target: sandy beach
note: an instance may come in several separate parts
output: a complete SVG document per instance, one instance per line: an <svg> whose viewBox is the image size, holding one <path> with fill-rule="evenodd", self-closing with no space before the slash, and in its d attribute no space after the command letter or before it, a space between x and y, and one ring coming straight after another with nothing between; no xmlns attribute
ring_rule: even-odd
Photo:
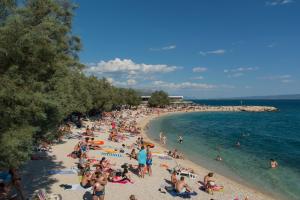
<svg viewBox="0 0 300 200"><path fill-rule="evenodd" d="M187 182L197 194L190 199L212 200L210 199L221 200L233 200L235 199L244 200L247 195L249 200L270 200L275 199L256 190L236 182L228 178L215 173L214 177L218 185L224 186L224 190L216 192L212 195L200 190L200 186L199 181L203 181L203 177L210 171L188 160L183 160L175 159L169 160L161 159L155 156L153 159L152 171L153 169L153 176L149 177L148 175L143 179L139 178L136 174L132 174L134 183L121 184L109 182L106 187L105 199L111 200L122 199L128 199L131 194L135 195L137 199L142 200L165 199L181 199L181 197L175 197L168 193L162 193L157 190L167 184L165 180L170 180L170 174L162 164L172 169L178 164L184 167L193 169L197 175L196 179L185 178ZM72 185L78 185L80 182L80 178L76 173L68 174L51 174L49 170L65 169L73 169L78 161L78 159L74 159L67 156L73 150L74 146L78 143L79 139L65 139L59 144L52 145L52 151L47 153L48 158L44 160L37 160L31 161L24 167L22 171L24 188L27 193L32 194L34 190L45 189L48 193L61 195L63 199L91 199L91 191L80 189L72 190L67 190L60 186L63 184ZM136 141L137 137L129 137L124 141L117 143L107 140L109 132L109 125L102 125L100 131L95 131L95 139L104 140L106 146L110 146L113 148L122 148L122 144L130 145ZM140 116L136 119L138 126L142 131L142 135L146 141L150 141L146 134L146 126L150 121L156 117L160 117L167 114L172 114L169 112L161 114L152 114L148 116ZM125 153L121 154L121 157L115 157L107 156L111 163L115 163L114 169L121 169L120 166L125 163L136 165L138 164L136 160L130 160L126 153L130 153L130 149L125 149ZM151 141L156 147L151 151L162 153L167 150L155 141ZM89 152L89 157L99 159L103 156L99 150L94 150ZM81 133L85 131L85 128L77 129L72 127L72 133ZM91 120L85 123L91 125Z"/></svg>

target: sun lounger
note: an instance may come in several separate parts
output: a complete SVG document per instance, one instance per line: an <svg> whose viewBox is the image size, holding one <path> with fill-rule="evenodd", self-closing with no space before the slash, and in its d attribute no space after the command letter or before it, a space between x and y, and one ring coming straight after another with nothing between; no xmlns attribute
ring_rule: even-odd
<svg viewBox="0 0 300 200"><path fill-rule="evenodd" d="M176 173L178 174L176 175L181 176L185 176L192 179L196 179L197 177L197 175L193 173L186 171L180 171Z"/></svg>

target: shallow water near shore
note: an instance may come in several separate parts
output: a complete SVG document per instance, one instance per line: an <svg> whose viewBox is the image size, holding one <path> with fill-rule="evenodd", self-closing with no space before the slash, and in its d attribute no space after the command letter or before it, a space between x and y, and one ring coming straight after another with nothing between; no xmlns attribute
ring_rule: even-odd
<svg viewBox="0 0 300 200"><path fill-rule="evenodd" d="M207 112L187 113L170 115L155 119L150 123L148 133L149 137L153 139L158 139L159 132L163 131L167 137L167 144L168 148L176 148L185 154L189 159L198 164L227 176L244 182L252 186L281 199L298 200L300 196L300 100L271 100L267 101L249 100L242 102L246 105L261 105L274 106L280 109L280 112L260 113L232 112ZM240 105L240 101L207 101L194 101L197 103L209 105ZM269 163L270 158L275 158L279 164L279 169L269 169ZM183 135L184 139L183 144L178 144L177 139L178 135ZM222 162L215 161L217 154L223 158ZM234 145L239 141L241 145L239 148Z"/></svg>

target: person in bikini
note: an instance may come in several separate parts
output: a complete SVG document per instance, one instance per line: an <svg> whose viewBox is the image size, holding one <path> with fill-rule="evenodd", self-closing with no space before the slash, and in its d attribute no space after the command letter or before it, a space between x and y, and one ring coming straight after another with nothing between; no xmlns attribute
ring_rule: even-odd
<svg viewBox="0 0 300 200"><path fill-rule="evenodd" d="M130 161L133 157L133 159L137 159L137 154L134 148L133 148L130 154Z"/></svg>
<svg viewBox="0 0 300 200"><path fill-rule="evenodd" d="M85 189L86 189L92 186L90 181L91 177L91 175L90 171L87 171L87 173L86 171L82 177L80 184L80 186L84 188Z"/></svg>
<svg viewBox="0 0 300 200"><path fill-rule="evenodd" d="M146 163L147 169L149 176L152 176L152 167L151 169L152 161L152 153L150 149L150 147L148 144L147 149L147 154Z"/></svg>
<svg viewBox="0 0 300 200"><path fill-rule="evenodd" d="M213 180L213 175L215 175L211 172L207 174L204 178L204 185L205 189L209 194L213 194L214 191L218 191L223 189L225 187L221 186L217 186L214 179Z"/></svg>
<svg viewBox="0 0 300 200"><path fill-rule="evenodd" d="M93 186L93 195L92 199L95 200L104 200L105 194L105 187L107 183L107 179L106 175L102 174L102 175L97 174L95 178L96 178L96 181L94 185Z"/></svg>
<svg viewBox="0 0 300 200"><path fill-rule="evenodd" d="M174 170L171 176L171 182L174 187L175 187L176 184L178 180L177 179L177 172L175 171Z"/></svg>

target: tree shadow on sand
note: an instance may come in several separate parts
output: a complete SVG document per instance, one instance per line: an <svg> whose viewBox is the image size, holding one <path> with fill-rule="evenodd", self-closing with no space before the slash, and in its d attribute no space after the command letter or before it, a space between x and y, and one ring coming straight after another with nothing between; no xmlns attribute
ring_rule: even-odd
<svg viewBox="0 0 300 200"><path fill-rule="evenodd" d="M62 166L62 162L55 161L55 156L50 156L46 154L48 153L42 152L38 152L37 155L39 159L33 160L28 161L25 166L22 167L21 171L22 179L22 183L26 196L31 197L37 189L38 190L43 189L48 193L52 192L51 191L51 187L54 183L59 182L48 172L52 170L64 169L65 167Z"/></svg>

